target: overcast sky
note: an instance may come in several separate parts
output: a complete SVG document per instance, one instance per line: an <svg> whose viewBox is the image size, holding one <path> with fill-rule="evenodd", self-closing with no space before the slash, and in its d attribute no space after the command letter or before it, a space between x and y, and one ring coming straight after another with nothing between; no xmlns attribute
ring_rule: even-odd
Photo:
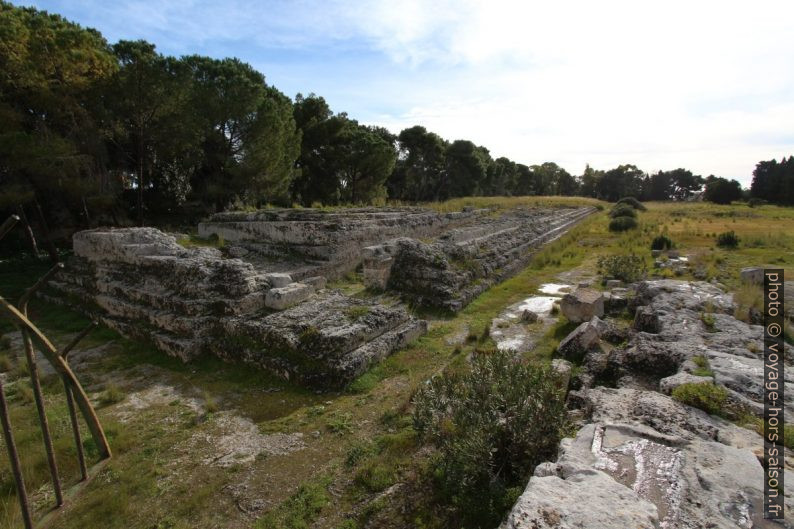
<svg viewBox="0 0 794 529"><path fill-rule="evenodd" d="M197 53L215 57L236 56L260 70L271 84L290 96L314 92L325 97L335 112L344 111L363 123L383 125L395 132L418 123L450 140L467 138L490 149L493 157L504 156L529 165L554 160L573 174L580 174L587 163L605 170L622 163L634 163L647 172L684 166L702 175L714 174L737 179L748 186L756 162L794 154L794 1L592 1L571 2L402 0L323 1L183 0L165 1L47 0L14 3L37 6L102 32L111 43L121 39L147 39L165 54L179 55Z"/></svg>

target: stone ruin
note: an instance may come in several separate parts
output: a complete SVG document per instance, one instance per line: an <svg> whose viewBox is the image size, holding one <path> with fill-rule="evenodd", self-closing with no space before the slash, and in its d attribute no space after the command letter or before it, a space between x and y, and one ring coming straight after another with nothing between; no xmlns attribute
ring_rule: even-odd
<svg viewBox="0 0 794 529"><path fill-rule="evenodd" d="M556 460L540 464L500 529L567 529L590 527L605 529L746 528L794 528L791 518L779 522L763 519L763 437L756 432L673 399L670 393L683 384L713 384L724 389L730 408L759 418L763 412L764 356L763 327L736 320L733 298L715 285L704 282L658 280L639 283L630 304L637 317L628 331L594 314L559 345L561 356L580 363L575 372L565 359L556 359L554 366L569 384L568 404L581 427L573 438L563 439ZM786 414L794 413L794 348L785 344L784 405ZM792 451L785 449L785 480L794 480ZM794 496L788 488L783 494L787 512L794 510ZM702 313L713 310L714 326L702 322Z"/></svg>
<svg viewBox="0 0 794 529"><path fill-rule="evenodd" d="M457 311L481 291L526 265L533 249L561 234L595 208L519 209L502 212L469 209L445 214L419 208L361 208L329 212L317 210L276 210L217 214L199 225L199 236L223 238L223 248L181 247L176 237L153 228L96 229L74 234L74 255L45 295L52 301L68 304L96 318L123 335L152 342L159 350L186 361L207 354L260 367L288 379L319 388L340 388L386 356L426 332L427 323L414 317L394 301L378 301L378 296L352 297L327 288L327 281L340 278L361 265L367 286L397 291L408 300Z"/></svg>

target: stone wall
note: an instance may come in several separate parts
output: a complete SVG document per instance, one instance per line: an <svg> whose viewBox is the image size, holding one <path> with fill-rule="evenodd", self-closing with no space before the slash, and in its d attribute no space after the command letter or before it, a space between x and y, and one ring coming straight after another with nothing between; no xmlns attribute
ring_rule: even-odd
<svg viewBox="0 0 794 529"><path fill-rule="evenodd" d="M151 342L161 350L186 362L204 354L213 354L226 360L246 362L269 370L283 377L322 387L338 387L344 385L377 361L424 332L427 324L410 316L405 310L347 297L324 289L324 277L294 283L289 275L263 272L250 263L237 258L224 258L219 250L212 248L182 248L174 237L152 228L83 231L74 236L74 256L68 261L66 271L50 283L49 299L75 306L125 335Z"/></svg>
<svg viewBox="0 0 794 529"><path fill-rule="evenodd" d="M457 311L486 289L512 275L528 264L533 250L561 235L581 219L593 212L595 208L562 208L558 209L516 209L493 216L482 216L477 224L451 229L429 243L403 237L365 248L363 266L364 278L369 286L397 291L415 303Z"/></svg>

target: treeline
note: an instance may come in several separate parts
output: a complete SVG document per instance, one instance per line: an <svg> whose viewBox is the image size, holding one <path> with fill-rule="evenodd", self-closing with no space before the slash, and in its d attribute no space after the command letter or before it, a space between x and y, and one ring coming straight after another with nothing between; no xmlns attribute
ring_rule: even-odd
<svg viewBox="0 0 794 529"><path fill-rule="evenodd" d="M31 213L42 225L73 226L182 219L185 224L219 209L271 205L381 204L387 200L428 201L475 195L581 195L614 201L626 195L646 200L684 200L707 188L703 196L716 201L733 200L742 195L738 182L712 177L704 179L684 169L647 174L631 164L604 171L588 167L576 177L554 163L528 166L500 157L493 160L487 148L466 140L448 141L418 125L394 135L384 128L364 126L344 113L334 113L322 96L298 94L293 101L268 83L262 74L237 59L217 59L194 55L177 58L164 56L146 41L121 41L110 46L100 33L36 9L16 7L0 1L0 212ZM793 162L791 158L780 163L763 161L756 170L752 194L769 201L791 200Z"/></svg>

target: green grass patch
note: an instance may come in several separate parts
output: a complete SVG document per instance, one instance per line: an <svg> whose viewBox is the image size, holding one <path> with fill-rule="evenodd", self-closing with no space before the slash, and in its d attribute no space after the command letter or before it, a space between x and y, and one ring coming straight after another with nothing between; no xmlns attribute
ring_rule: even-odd
<svg viewBox="0 0 794 529"><path fill-rule="evenodd" d="M684 404L699 408L713 415L720 415L724 414L728 394L724 387L709 383L686 383L675 388L672 393L672 397L676 400Z"/></svg>

